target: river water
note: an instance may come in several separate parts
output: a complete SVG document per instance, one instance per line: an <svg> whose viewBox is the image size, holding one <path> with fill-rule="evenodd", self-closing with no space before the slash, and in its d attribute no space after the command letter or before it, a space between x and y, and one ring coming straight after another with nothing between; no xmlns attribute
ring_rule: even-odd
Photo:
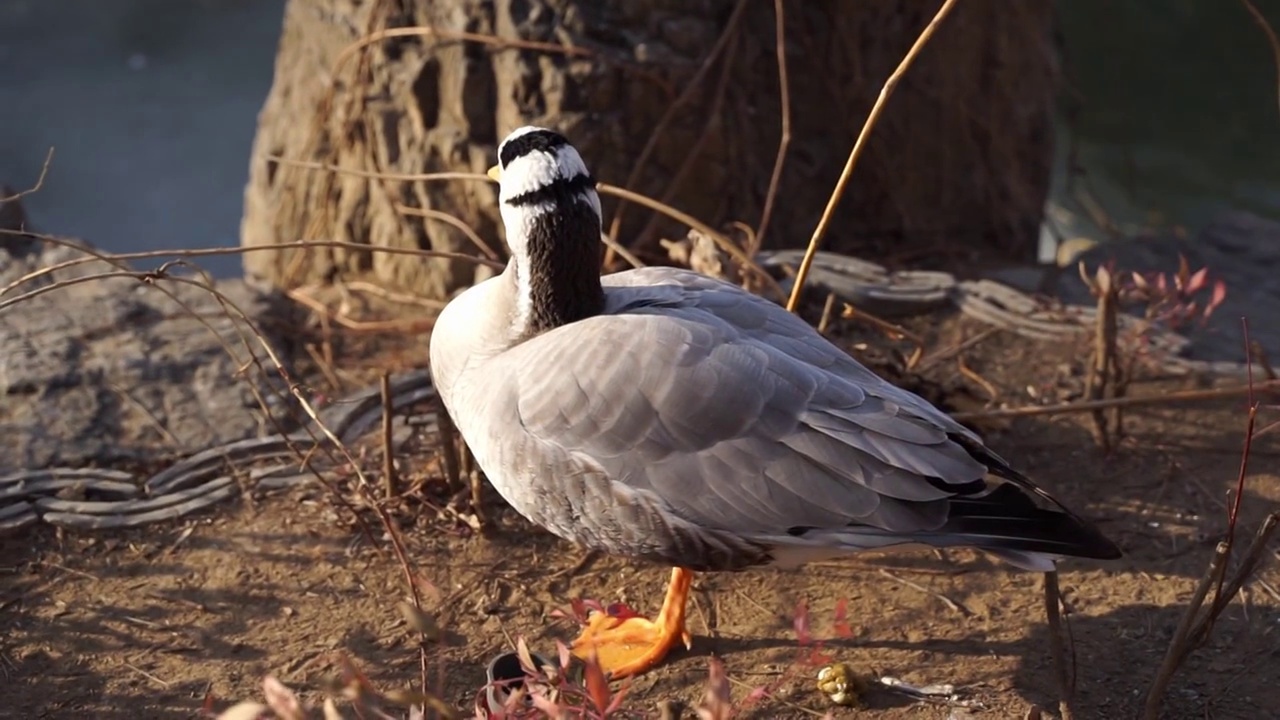
<svg viewBox="0 0 1280 720"><path fill-rule="evenodd" d="M1280 220L1280 98L1276 62L1264 32L1238 0L1167 0L1156 5L1132 0L1070 0L1060 3L1066 64L1072 83L1063 99L1055 202L1087 217L1077 192L1067 192L1067 161L1074 144L1077 183L1104 208L1107 219L1129 235L1145 229L1179 226L1193 232L1223 209L1233 208ZM1274 27L1280 27L1280 5L1272 0L1253 0ZM1079 230L1086 235L1107 236L1097 222L1082 220Z"/></svg>
<svg viewBox="0 0 1280 720"><path fill-rule="evenodd" d="M43 190L23 199L32 222L42 231L83 238L106 250L125 251L237 245L243 194L256 117L270 87L284 0L0 0L0 181L22 190L37 180L49 147L56 150ZM201 266L223 276L239 273L238 258L203 258Z"/></svg>
<svg viewBox="0 0 1280 720"><path fill-rule="evenodd" d="M40 230L86 238L105 249L123 251L236 244L244 185L257 113L269 87L284 0L0 0L0 180L22 189L35 180L50 145L57 150L44 190L24 200ZM1274 61L1264 35L1240 3L1230 0L1166 0L1157 7L1135 0L1069 0L1060 3L1067 61L1074 82L1060 124L1058 171L1042 255L1052 255L1051 236L1106 238L1110 233L1179 226L1192 232L1225 206L1280 218L1280 112ZM201 263L221 276L238 272L238 259L222 258ZM1280 10L1274 2L1257 1L1278 25ZM1068 183L1069 157L1078 170Z"/></svg>

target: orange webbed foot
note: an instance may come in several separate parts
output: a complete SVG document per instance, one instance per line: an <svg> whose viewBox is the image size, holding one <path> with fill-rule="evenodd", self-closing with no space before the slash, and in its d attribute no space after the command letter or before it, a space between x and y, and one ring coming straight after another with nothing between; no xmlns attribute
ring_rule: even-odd
<svg viewBox="0 0 1280 720"><path fill-rule="evenodd" d="M586 626L571 647L573 654L585 660L594 656L601 668L613 678L629 677L643 673L658 665L679 642L687 649L691 647L692 638L684 623L685 607L693 573L677 567L672 573L672 577L662 609L655 620L629 615L623 616L593 610L588 617Z"/></svg>

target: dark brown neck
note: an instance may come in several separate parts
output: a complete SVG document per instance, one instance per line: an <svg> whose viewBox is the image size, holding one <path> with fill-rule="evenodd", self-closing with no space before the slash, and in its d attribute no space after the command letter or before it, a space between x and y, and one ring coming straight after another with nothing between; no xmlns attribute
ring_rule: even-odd
<svg viewBox="0 0 1280 720"><path fill-rule="evenodd" d="M520 290L527 294L522 335L529 337L600 314L604 310L605 298L600 276L602 253L600 238L600 220L593 207L583 199L575 198L531 219L526 243L527 262L518 264Z"/></svg>

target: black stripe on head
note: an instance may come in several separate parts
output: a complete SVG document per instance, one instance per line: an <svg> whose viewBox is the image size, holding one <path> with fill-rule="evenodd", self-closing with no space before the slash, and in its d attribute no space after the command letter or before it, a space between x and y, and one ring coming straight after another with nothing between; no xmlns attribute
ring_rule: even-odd
<svg viewBox="0 0 1280 720"><path fill-rule="evenodd" d="M557 148L568 145L568 141L563 135L547 129L536 129L505 141L499 149L499 161L501 168L505 170L514 160L535 151L552 152Z"/></svg>
<svg viewBox="0 0 1280 720"><path fill-rule="evenodd" d="M538 188L507 199L505 203L516 207L534 205L545 203L563 207L585 200L583 193L596 187L596 180L590 174L580 174L570 178L558 177L549 183Z"/></svg>

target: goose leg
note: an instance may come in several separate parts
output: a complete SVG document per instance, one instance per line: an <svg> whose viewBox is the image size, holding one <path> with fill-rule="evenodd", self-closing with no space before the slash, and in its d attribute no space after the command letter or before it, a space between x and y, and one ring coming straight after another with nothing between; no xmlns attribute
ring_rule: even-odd
<svg viewBox="0 0 1280 720"><path fill-rule="evenodd" d="M599 612L592 612L583 631L573 643L572 652L584 660L594 654L602 669L615 678L619 678L640 674L658 665L679 640L688 649L691 645L691 636L685 627L686 606L693 572L682 568L673 568L671 578L662 607L655 620L633 617L623 619Z"/></svg>

